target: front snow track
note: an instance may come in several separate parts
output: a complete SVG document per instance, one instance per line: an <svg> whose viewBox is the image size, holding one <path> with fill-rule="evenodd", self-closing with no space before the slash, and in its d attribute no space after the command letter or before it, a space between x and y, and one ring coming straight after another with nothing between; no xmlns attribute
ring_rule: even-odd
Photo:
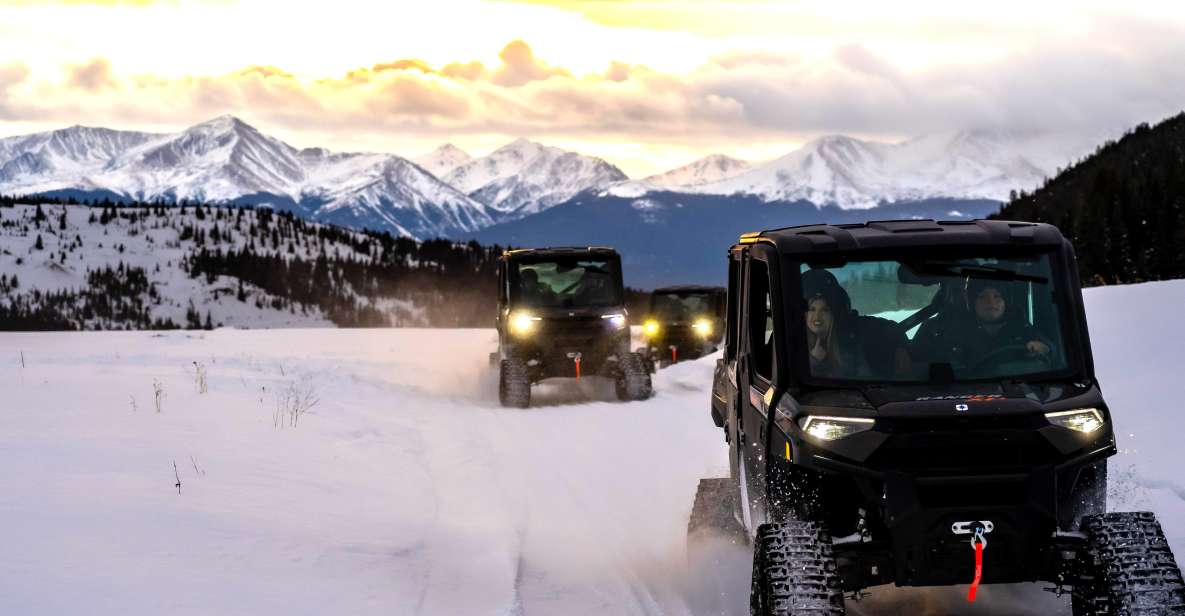
<svg viewBox="0 0 1185 616"><path fill-rule="evenodd" d="M762 524L758 527L753 547L753 566L750 610L751 616L844 616L844 603L841 585L830 536L819 523L807 521Z"/></svg>
<svg viewBox="0 0 1185 616"><path fill-rule="evenodd" d="M1147 512L1088 515L1081 524L1089 539L1089 549L1084 566L1083 585L1074 591L1073 610L1074 616L1185 616L1185 583L1161 527L1154 514Z"/></svg>

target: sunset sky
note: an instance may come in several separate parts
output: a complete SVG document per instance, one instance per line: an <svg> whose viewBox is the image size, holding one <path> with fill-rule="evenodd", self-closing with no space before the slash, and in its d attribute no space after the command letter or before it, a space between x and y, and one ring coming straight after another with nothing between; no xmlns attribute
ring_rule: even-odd
<svg viewBox="0 0 1185 616"><path fill-rule="evenodd" d="M751 159L774 158L815 137L835 133L885 140L974 127L1085 133L1159 119L1185 108L1185 9L1175 2L802 2L683 0L660 1L483 0L283 2L279 1L0 1L0 137L78 124L170 132L228 112L294 145L418 155L448 141L479 155L519 136L604 157L634 176L659 171L717 152Z"/></svg>

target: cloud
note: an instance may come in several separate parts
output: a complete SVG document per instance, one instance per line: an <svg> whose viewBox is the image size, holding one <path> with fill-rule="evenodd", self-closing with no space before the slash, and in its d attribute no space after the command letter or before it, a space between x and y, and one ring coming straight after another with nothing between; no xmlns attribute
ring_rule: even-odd
<svg viewBox="0 0 1185 616"><path fill-rule="evenodd" d="M538 60L529 46L523 40L515 40L504 47L499 56L504 64L493 74L492 81L496 84L509 87L517 87L533 81L545 80L555 76L570 77L570 73L562 68L552 67Z"/></svg>
<svg viewBox="0 0 1185 616"><path fill-rule="evenodd" d="M120 84L113 74L110 62L102 58L97 58L85 64L67 68L67 83L74 87L92 92L108 88L116 88Z"/></svg>
<svg viewBox="0 0 1185 616"><path fill-rule="evenodd" d="M842 44L815 58L733 50L684 73L663 72L622 58L608 61L596 72L580 76L537 56L524 40L506 44L496 65L467 60L436 67L420 59L404 58L362 66L337 76L311 80L275 66L250 66L228 74L181 78L140 75L115 77L116 69L101 59L68 68L69 88L50 82L29 82L29 70L19 65L0 66L0 110L13 119L56 119L64 123L121 123L183 125L225 113L237 113L293 134L305 131L384 135L389 139L482 136L617 140L623 143L718 143L793 142L832 132L887 139L969 128L1033 129L1094 134L1164 117L1180 110L1185 96L1185 37L1180 26L1130 18L1095 25L1091 35L1109 44L1087 48L1065 39L971 64L952 62L905 70L872 46Z"/></svg>
<svg viewBox="0 0 1185 616"><path fill-rule="evenodd" d="M9 89L25 81L30 72L27 66L21 63L11 63L4 65L0 65L0 118L9 118L13 115L9 109Z"/></svg>
<svg viewBox="0 0 1185 616"><path fill-rule="evenodd" d="M55 5L74 6L90 5L99 6L149 6L155 4L178 4L177 0L0 0L0 6L14 6L18 7L33 6L51 6Z"/></svg>
<svg viewBox="0 0 1185 616"><path fill-rule="evenodd" d="M484 78L488 72L483 64L477 61L471 61L463 63L451 63L444 66L441 70L441 74L447 77L472 81Z"/></svg>
<svg viewBox="0 0 1185 616"><path fill-rule="evenodd" d="M391 62L377 64L373 66L371 70L376 73L388 70L415 70L425 74L429 74L434 72L430 66L424 61L417 59L404 59Z"/></svg>

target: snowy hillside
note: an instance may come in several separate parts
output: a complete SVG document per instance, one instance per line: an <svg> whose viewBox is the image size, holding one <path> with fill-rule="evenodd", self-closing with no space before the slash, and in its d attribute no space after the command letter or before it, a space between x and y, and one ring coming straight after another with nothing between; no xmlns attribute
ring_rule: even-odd
<svg viewBox="0 0 1185 616"><path fill-rule="evenodd" d="M669 190L724 195L753 194L767 201L808 201L817 205L837 205L844 208L871 208L878 204L939 198L1007 200L1010 190L1031 190L1098 144L1094 139L1068 139L1040 134L1026 134L997 131L966 131L922 137L895 144L866 141L844 136L830 136L817 139L780 158L716 180L673 186ZM610 189L608 193L626 197L640 196L639 186L627 183Z"/></svg>
<svg viewBox="0 0 1185 616"><path fill-rule="evenodd" d="M707 414L713 358L678 365L655 375L656 397L640 403L612 403L612 385L591 377L575 388L554 384L536 392L540 408L507 411L496 404L496 379L485 358L496 342L493 330L380 330L51 333L0 335L0 390L6 392L0 443L0 525L8 531L0 561L0 614L29 614L504 614L634 615L747 614L748 547L717 545L727 567L710 571L687 567L685 532L697 478L727 474L726 445ZM1185 338L1174 308L1185 301L1185 281L1087 290L1086 297L1098 371L1115 418L1121 453L1111 460L1111 509L1150 508L1158 513L1179 560L1185 551L1185 456L1166 422L1177 416L1175 385ZM861 603L849 602L850 614L1069 614L1069 600L1032 585L985 586L973 607L965 602L966 587L921 590L878 587Z"/></svg>
<svg viewBox="0 0 1185 616"><path fill-rule="evenodd" d="M449 325L488 321L489 315L474 298L491 295L493 250L452 245L448 242L424 243L305 222L293 216L243 208L32 206L0 207L0 329L164 329L180 327L289 327L383 325Z"/></svg>
<svg viewBox="0 0 1185 616"><path fill-rule="evenodd" d="M455 168L472 160L471 155L451 144L445 144L428 153L413 159L415 163L439 178L444 176Z"/></svg>
<svg viewBox="0 0 1185 616"><path fill-rule="evenodd" d="M622 171L603 160L543 145L524 139L519 139L485 156L470 161L455 168L444 177L445 182L496 211L495 217L500 221L513 220L537 213L571 198L584 190L604 187L628 179Z"/></svg>
<svg viewBox="0 0 1185 616"><path fill-rule="evenodd" d="M318 148L300 150L264 134L235 117L224 115L174 134L133 133L80 127L0 140L0 194L114 195L139 200L189 200L209 202L241 202L290 209L314 220L378 229L415 237L438 237L485 227L493 222L485 206L463 195L408 160L389 154L334 153Z"/></svg>

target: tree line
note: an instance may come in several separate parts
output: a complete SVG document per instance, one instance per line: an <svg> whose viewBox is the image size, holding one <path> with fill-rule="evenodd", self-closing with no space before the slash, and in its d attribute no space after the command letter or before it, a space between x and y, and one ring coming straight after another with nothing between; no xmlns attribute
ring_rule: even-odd
<svg viewBox="0 0 1185 616"><path fill-rule="evenodd" d="M1142 123L1118 140L1105 142L1094 153L1050 179L1032 193L1014 193L995 218L1048 222L1058 227L1074 244L1083 285L1123 284L1185 277L1185 172L1185 112L1152 126Z"/></svg>

